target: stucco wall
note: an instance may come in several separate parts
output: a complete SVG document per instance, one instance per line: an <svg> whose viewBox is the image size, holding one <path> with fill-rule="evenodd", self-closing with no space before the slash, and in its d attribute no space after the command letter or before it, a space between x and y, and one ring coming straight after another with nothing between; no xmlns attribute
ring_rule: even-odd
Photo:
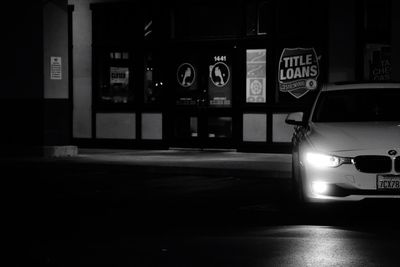
<svg viewBox="0 0 400 267"><path fill-rule="evenodd" d="M45 3L43 7L43 44L44 90L44 97L47 99L68 99L68 15L67 0L53 0ZM61 80L50 79L50 57L60 57L62 69L61 72Z"/></svg>

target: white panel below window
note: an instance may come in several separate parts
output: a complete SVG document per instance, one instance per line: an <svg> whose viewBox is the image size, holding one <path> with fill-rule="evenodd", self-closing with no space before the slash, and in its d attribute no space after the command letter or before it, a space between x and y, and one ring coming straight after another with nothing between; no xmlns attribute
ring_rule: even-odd
<svg viewBox="0 0 400 267"><path fill-rule="evenodd" d="M291 142L292 136L294 131L294 127L285 123L285 120L288 114L284 113L286 114L273 114L273 137L272 135L273 142Z"/></svg>
<svg viewBox="0 0 400 267"><path fill-rule="evenodd" d="M147 140L162 140L162 114L160 113L143 113L142 116L142 139Z"/></svg>
<svg viewBox="0 0 400 267"><path fill-rule="evenodd" d="M243 141L248 142L266 142L267 121L267 117L266 114L243 114Z"/></svg>
<svg viewBox="0 0 400 267"><path fill-rule="evenodd" d="M136 115L128 113L97 113L96 116L96 138L115 139L136 139Z"/></svg>

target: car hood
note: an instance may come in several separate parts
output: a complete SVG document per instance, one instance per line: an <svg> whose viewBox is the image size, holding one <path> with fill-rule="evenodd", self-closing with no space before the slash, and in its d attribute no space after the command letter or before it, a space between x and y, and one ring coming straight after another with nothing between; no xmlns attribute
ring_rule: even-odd
<svg viewBox="0 0 400 267"><path fill-rule="evenodd" d="M400 149L400 122L348 122L344 123L310 123L310 131L308 135L308 139L311 145L316 149L322 151L348 151L361 150Z"/></svg>

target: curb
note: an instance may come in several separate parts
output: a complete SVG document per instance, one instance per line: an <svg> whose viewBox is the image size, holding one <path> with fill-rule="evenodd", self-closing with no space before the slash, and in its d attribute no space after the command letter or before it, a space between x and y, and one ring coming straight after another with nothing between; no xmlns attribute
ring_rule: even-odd
<svg viewBox="0 0 400 267"><path fill-rule="evenodd" d="M26 165L32 164L32 168L44 168L44 171L53 171L65 175L77 173L100 176L119 176L134 179L137 174L172 175L209 176L225 176L249 179L289 179L291 176L291 171L284 169L248 169L234 167L226 168L195 166L177 166L155 165L128 164L118 163L94 162L84 162L74 161L73 159L61 160L54 157L44 161L24 161Z"/></svg>
<svg viewBox="0 0 400 267"><path fill-rule="evenodd" d="M73 157L78 155L78 147L76 146L44 146L43 149L43 156L46 158L50 158L57 157L55 158L62 157Z"/></svg>

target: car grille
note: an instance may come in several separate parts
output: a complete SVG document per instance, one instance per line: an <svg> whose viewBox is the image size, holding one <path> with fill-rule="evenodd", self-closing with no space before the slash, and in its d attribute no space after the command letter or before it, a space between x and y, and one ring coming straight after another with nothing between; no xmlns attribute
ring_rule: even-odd
<svg viewBox="0 0 400 267"><path fill-rule="evenodd" d="M397 157L395 160L395 170L396 172L400 172L400 157Z"/></svg>
<svg viewBox="0 0 400 267"><path fill-rule="evenodd" d="M384 156L358 156L354 158L354 164L357 169L361 172L368 173L386 173L391 171L392 167L392 160L390 157Z"/></svg>

